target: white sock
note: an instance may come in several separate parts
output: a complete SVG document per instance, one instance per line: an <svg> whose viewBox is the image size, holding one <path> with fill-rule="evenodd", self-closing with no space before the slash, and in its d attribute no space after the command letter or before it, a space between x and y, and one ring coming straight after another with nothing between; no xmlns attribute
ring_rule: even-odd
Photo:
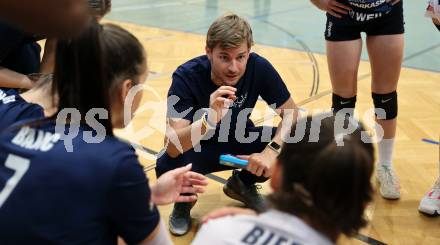
<svg viewBox="0 0 440 245"><path fill-rule="evenodd" d="M390 138L392 139L382 139L378 144L378 156L379 160L378 163L383 166L386 166L391 167L393 151L394 147L394 138Z"/></svg>

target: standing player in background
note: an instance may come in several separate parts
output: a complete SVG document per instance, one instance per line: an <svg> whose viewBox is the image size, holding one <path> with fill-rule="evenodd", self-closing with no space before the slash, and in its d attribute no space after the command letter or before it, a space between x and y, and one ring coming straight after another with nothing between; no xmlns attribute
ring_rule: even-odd
<svg viewBox="0 0 440 245"><path fill-rule="evenodd" d="M431 190L423 197L419 205L418 210L423 213L430 215L440 215L440 144L439 146L439 175ZM429 3L426 14L427 17L432 18L433 22L440 31L440 0L430 0Z"/></svg>
<svg viewBox="0 0 440 245"><path fill-rule="evenodd" d="M372 75L371 88L374 107L386 114L376 112L376 120L383 130L383 138L378 144L378 163L376 167L376 177L380 184L380 194L387 199L400 199L400 187L399 180L392 167L392 157L394 149L398 111L397 88L402 63L404 43L404 25L402 0L310 0L320 9L327 12L327 21L325 35L327 42L327 57L333 93L332 106L335 113L343 109L350 111L354 110L357 92L357 82L358 70L362 48L361 31L367 34L366 42L371 68Z"/></svg>
<svg viewBox="0 0 440 245"><path fill-rule="evenodd" d="M317 244L324 245L336 243L338 237L342 234L349 236L356 234L366 223L364 216L364 211L372 196L372 187L370 181L374 165L374 152L372 143L363 143L361 133L364 129L353 124L354 132L349 134L335 133L337 116L328 117L319 122L310 116L299 120L297 125L306 125L303 127L294 125L291 131L291 138L298 132L304 137L296 143L284 143L281 152L273 166L273 174L270 182L273 192L269 197L271 209L259 215L252 214L250 210L241 210L237 208L225 208L214 212L205 217L205 222L193 241L192 245L261 244ZM226 214L235 216L212 219ZM344 119L339 117L341 125ZM310 140L317 136L317 141ZM341 146L338 141L344 142Z"/></svg>
<svg viewBox="0 0 440 245"><path fill-rule="evenodd" d="M440 0L429 0L429 1L426 13L425 15L430 18L432 18L433 23L437 28L440 32Z"/></svg>

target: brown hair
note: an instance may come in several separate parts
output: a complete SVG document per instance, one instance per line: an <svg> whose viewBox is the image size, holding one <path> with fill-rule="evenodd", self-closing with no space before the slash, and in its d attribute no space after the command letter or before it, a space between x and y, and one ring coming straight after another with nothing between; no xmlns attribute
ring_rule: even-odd
<svg viewBox="0 0 440 245"><path fill-rule="evenodd" d="M224 15L213 22L209 29L207 33L206 46L212 50L218 43L220 47L225 49L234 48L240 46L244 41L250 49L253 44L254 44L253 40L252 31L250 26L248 22L242 18L233 13Z"/></svg>
<svg viewBox="0 0 440 245"><path fill-rule="evenodd" d="M338 117L332 116L324 119L317 125L310 116L299 121L293 126L291 133L292 138L297 130L296 125L305 125L305 136L298 143L285 143L278 158L282 173L280 189L269 197L270 202L276 209L293 214L306 220L316 229L330 232L335 235L342 233L351 236L367 223L363 215L367 203L372 199L372 188L370 180L373 171L374 155L373 145L369 143L364 143L361 138L363 129L362 125L355 121L356 130L350 134L343 136L343 146L338 146L335 139L335 121ZM312 129L319 130L318 141L312 139L314 133ZM338 118L345 121L345 125L349 124L348 118ZM298 131L304 133L303 127L298 126Z"/></svg>

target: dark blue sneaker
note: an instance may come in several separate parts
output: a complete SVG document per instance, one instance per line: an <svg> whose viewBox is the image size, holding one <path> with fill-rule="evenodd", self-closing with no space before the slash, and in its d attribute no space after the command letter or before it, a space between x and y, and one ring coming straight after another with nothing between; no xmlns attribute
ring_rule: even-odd
<svg viewBox="0 0 440 245"><path fill-rule="evenodd" d="M254 184L247 186L240 180L239 175L239 171L234 170L231 176L227 181L223 188L223 192L229 197L233 199L241 202L245 204L249 208L254 210L258 212L262 212L266 210L267 206L265 201L261 194L257 191L262 187Z"/></svg>
<svg viewBox="0 0 440 245"><path fill-rule="evenodd" d="M190 211L194 203L175 203L174 206L173 210L170 216L169 223L169 229L172 234L176 236L182 236L189 232L189 231L191 227L191 222Z"/></svg>

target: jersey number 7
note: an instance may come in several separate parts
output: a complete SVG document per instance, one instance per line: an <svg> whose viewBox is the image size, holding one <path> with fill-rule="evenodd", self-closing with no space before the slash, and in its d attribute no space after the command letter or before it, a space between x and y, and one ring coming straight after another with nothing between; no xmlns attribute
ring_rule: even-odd
<svg viewBox="0 0 440 245"><path fill-rule="evenodd" d="M0 192L0 209L4 203L12 192L21 179L27 171L29 167L30 163L30 160L25 158L20 157L12 154L10 154L7 158L4 166L10 169L15 170L15 172L12 176L6 183L4 188Z"/></svg>

